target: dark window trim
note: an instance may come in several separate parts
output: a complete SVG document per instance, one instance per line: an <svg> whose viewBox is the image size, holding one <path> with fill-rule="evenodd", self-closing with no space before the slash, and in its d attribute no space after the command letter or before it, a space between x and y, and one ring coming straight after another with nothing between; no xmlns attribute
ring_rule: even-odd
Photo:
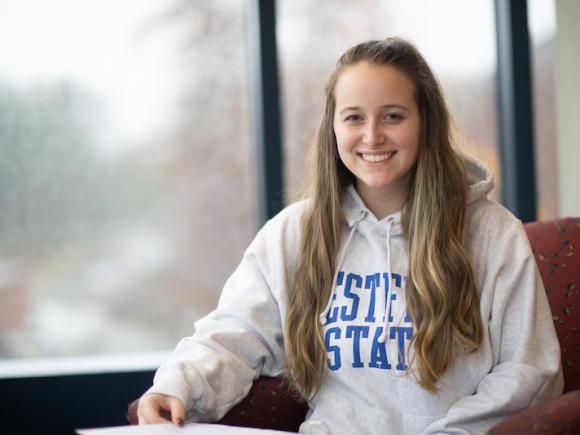
<svg viewBox="0 0 580 435"><path fill-rule="evenodd" d="M266 220L276 215L284 207L283 184L283 166L281 130L280 100L276 30L276 2L272 0L252 0L249 9L248 29L251 58L249 63L251 70L251 101L252 111L253 137L255 144L255 159L257 167L256 188L258 195L258 227L262 226Z"/></svg>
<svg viewBox="0 0 580 435"><path fill-rule="evenodd" d="M530 39L528 25L527 0L495 0L497 55L497 79L498 140L500 155L502 186L502 203L524 222L537 220L535 179L534 147L530 50Z"/></svg>

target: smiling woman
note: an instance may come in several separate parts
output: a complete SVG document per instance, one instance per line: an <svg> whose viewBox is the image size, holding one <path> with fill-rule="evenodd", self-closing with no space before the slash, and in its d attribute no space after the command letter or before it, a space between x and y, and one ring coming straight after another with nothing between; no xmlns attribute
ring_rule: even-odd
<svg viewBox="0 0 580 435"><path fill-rule="evenodd" d="M248 89L245 75L238 72L246 70L245 1L231 0L217 2L191 1L53 1L0 2L0 209L0 359L80 356L165 350L216 302L223 282L252 234L255 206L249 129L247 125ZM216 98L213 90L219 88L229 98Z"/></svg>

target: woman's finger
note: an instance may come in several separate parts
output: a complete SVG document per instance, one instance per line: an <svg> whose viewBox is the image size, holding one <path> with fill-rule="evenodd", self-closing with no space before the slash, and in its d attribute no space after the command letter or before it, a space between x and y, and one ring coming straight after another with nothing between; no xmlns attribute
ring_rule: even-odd
<svg viewBox="0 0 580 435"><path fill-rule="evenodd" d="M144 425L149 423L147 421L144 417L140 412L137 412L138 424L139 425Z"/></svg>
<svg viewBox="0 0 580 435"><path fill-rule="evenodd" d="M180 400L172 397L169 401L171 412L171 417L173 422L179 426L183 426L185 418L185 412L183 404Z"/></svg>

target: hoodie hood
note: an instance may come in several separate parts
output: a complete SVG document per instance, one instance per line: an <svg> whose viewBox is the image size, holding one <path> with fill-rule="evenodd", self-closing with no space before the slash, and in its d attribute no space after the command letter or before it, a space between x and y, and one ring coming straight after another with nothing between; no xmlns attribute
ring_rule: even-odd
<svg viewBox="0 0 580 435"><path fill-rule="evenodd" d="M486 199L488 194L495 187L493 176L484 163L469 155L464 155L463 158L466 169L469 186L468 201L468 205L480 200Z"/></svg>

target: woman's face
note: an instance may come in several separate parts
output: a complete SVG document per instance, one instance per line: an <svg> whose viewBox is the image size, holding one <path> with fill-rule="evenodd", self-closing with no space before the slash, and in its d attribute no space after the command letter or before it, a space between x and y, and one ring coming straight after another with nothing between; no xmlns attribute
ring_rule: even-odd
<svg viewBox="0 0 580 435"><path fill-rule="evenodd" d="M416 162L419 148L420 118L415 96L415 86L401 71L388 66L379 66L363 62L345 68L341 73L334 88L336 105L333 123L340 158L344 165L356 176L356 187L363 200L371 197L375 199L400 202L401 207L407 192L407 175Z"/></svg>

